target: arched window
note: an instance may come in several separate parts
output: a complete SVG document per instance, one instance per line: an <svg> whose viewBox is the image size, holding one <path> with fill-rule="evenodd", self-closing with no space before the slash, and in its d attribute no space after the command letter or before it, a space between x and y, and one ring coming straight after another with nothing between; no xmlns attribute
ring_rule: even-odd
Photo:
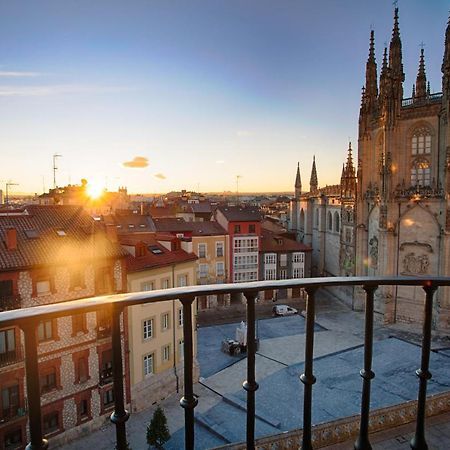
<svg viewBox="0 0 450 450"><path fill-rule="evenodd" d="M411 184L414 186L431 186L431 170L429 162L426 158L422 157L416 157L413 161L411 168Z"/></svg>
<svg viewBox="0 0 450 450"><path fill-rule="evenodd" d="M300 230L304 230L305 226L305 214L303 209L302 207L300 214Z"/></svg>
<svg viewBox="0 0 450 450"><path fill-rule="evenodd" d="M415 130L411 139L411 152L413 156L425 154L431 154L431 134L428 128L422 127Z"/></svg>
<svg viewBox="0 0 450 450"><path fill-rule="evenodd" d="M341 231L340 230L340 220L339 213L336 211L334 214L335 230L337 232Z"/></svg>
<svg viewBox="0 0 450 450"><path fill-rule="evenodd" d="M331 231L333 230L333 223L332 216L331 212L328 212L328 230Z"/></svg>

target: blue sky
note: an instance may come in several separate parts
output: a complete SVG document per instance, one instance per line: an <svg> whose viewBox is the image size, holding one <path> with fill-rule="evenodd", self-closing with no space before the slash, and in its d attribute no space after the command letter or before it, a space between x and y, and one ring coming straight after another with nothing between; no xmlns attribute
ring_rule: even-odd
<svg viewBox="0 0 450 450"><path fill-rule="evenodd" d="M112 190L124 185L132 192L163 192L185 188L206 191L236 190L236 175L240 175L240 191L293 191L296 163L300 161L304 187L308 184L312 159L315 153L320 185L337 183L349 137L356 147L359 105L371 25L375 31L377 64L379 68L384 42L389 42L392 28L393 6L391 1L349 0L208 0L198 1L136 0L125 1L45 0L0 2L0 180L10 179L18 184L14 192L39 192L52 186L52 153L62 153L57 176L58 184L77 183L83 178L105 184ZM449 3L442 0L399 0L400 22L405 74L405 96L409 96L416 76L421 42L425 43L426 71L433 92L441 91L441 67ZM123 167L123 163L138 156L148 158L148 166L140 169Z"/></svg>

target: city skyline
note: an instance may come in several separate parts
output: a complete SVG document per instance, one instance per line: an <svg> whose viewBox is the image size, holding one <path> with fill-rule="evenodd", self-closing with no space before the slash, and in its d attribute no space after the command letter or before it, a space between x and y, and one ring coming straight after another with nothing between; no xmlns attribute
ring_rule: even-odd
<svg viewBox="0 0 450 450"><path fill-rule="evenodd" d="M3 56L0 68L2 178L18 183L10 192L40 193L53 187L52 154L64 155L58 160L57 185L78 184L82 177L115 191L118 186L127 186L130 192L165 192L183 189L212 192L235 191L238 174L240 192L287 192L291 190L298 160L301 166L303 190L308 190L312 158L315 154L320 185L337 183L349 140L357 147L357 120L371 28L375 30L376 57L379 73L384 42L389 42L393 23L393 6L391 2L321 1L313 4L305 2L197 2L193 4L134 1L131 6L115 2L67 2L62 6L49 1L5 4L1 7L0 50ZM436 0L431 7L417 0L400 3L400 31L404 45L405 97L409 97L417 72L421 42L425 43L426 72L433 93L441 91L441 68L448 3Z"/></svg>

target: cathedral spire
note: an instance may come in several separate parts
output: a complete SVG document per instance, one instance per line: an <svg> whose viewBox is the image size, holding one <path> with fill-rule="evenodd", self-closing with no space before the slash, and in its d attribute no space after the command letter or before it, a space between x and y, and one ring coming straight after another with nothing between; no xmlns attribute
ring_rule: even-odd
<svg viewBox="0 0 450 450"><path fill-rule="evenodd" d="M370 38L369 53L368 59L366 65L366 75L365 94L364 99L366 103L368 111L373 111L375 107L376 101L378 95L377 76L377 67L375 57L374 36L374 32L375 31L371 30Z"/></svg>
<svg viewBox="0 0 450 450"><path fill-rule="evenodd" d="M402 61L402 47L399 28L399 23L398 8L395 8L394 15L394 23L392 35L389 48L389 64L390 74L392 81L394 108L395 114L399 116L401 104L403 97L403 88L402 84L405 78Z"/></svg>
<svg viewBox="0 0 450 450"><path fill-rule="evenodd" d="M355 175L355 169L353 164L353 160L351 143L350 141L349 144L347 160L345 168L345 173L346 177L354 177Z"/></svg>
<svg viewBox="0 0 450 450"><path fill-rule="evenodd" d="M443 75L442 82L442 90L444 95L448 95L450 90L450 17L449 17L447 25L446 33L445 38L445 46L442 67L441 65L441 70Z"/></svg>
<svg viewBox="0 0 450 450"><path fill-rule="evenodd" d="M313 161L311 174L310 181L310 192L316 192L318 189L318 180L316 167L315 160L315 154L313 157Z"/></svg>
<svg viewBox="0 0 450 450"><path fill-rule="evenodd" d="M298 199L300 198L302 186L301 181L300 171L299 167L299 163L298 162L297 169L295 184L295 198Z"/></svg>
<svg viewBox="0 0 450 450"><path fill-rule="evenodd" d="M347 199L354 198L356 194L356 174L354 165L353 160L351 142L349 142L348 152L346 164L343 166L341 180L341 195L342 199Z"/></svg>
<svg viewBox="0 0 450 450"><path fill-rule="evenodd" d="M418 99L424 98L426 97L427 87L427 83L425 69L424 50L422 47L420 56L419 67L417 76L416 81L415 98Z"/></svg>

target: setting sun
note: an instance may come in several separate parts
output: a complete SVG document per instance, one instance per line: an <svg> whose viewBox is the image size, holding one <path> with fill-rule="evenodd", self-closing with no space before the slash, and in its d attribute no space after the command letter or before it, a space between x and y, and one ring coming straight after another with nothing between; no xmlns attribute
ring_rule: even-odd
<svg viewBox="0 0 450 450"><path fill-rule="evenodd" d="M92 199L97 199L103 195L105 188L102 183L94 181L93 182L89 182L86 187L86 191L88 196Z"/></svg>

